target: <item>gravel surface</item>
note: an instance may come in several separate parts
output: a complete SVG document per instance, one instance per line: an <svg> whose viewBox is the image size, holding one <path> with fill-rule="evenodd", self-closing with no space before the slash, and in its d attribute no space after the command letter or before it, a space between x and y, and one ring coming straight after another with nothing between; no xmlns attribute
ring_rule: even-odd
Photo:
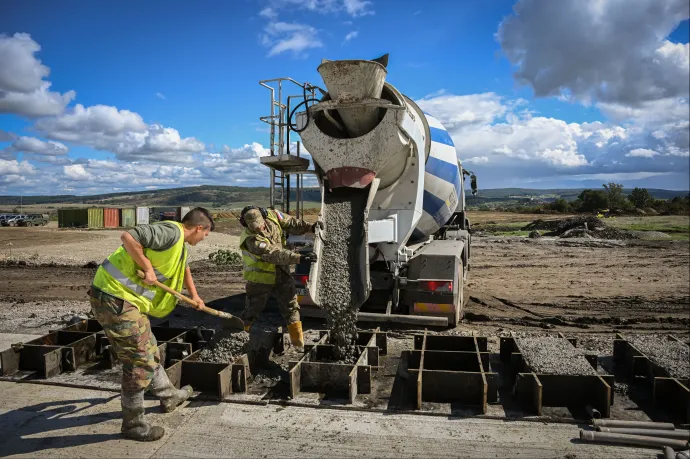
<svg viewBox="0 0 690 459"><path fill-rule="evenodd" d="M336 359L340 361L353 362L357 360L356 343L357 328L356 323L356 315L362 300L356 294L361 290L359 266L359 247L363 237L363 221L367 195L367 190L342 189L324 195L325 240L323 244L320 263L321 271L318 287L320 302L327 314L327 326L330 331Z"/></svg>
<svg viewBox="0 0 690 459"><path fill-rule="evenodd" d="M569 375L596 375L597 373L584 357L581 352L574 347L570 342L562 338L544 337L542 338L516 338L515 341L522 354L527 364L535 373L546 374Z"/></svg>
<svg viewBox="0 0 690 459"><path fill-rule="evenodd" d="M683 343L673 340L669 340L666 336L648 335L633 335L626 336L626 340L635 346L638 350L644 354L651 360L662 368L666 369L671 377L687 379L690 378L690 347Z"/></svg>
<svg viewBox="0 0 690 459"><path fill-rule="evenodd" d="M245 353L249 342L250 335L246 332L233 332L226 330L218 330L214 335L208 347L200 351L198 359L204 362L225 363L231 363L237 357Z"/></svg>
<svg viewBox="0 0 690 459"><path fill-rule="evenodd" d="M76 315L90 313L91 309L89 301L43 301L21 302L10 302L0 301L0 332L18 333L45 334L51 330L61 328L69 324L70 319Z"/></svg>
<svg viewBox="0 0 690 459"><path fill-rule="evenodd" d="M38 228L17 228L17 230L24 230L23 234L18 231L0 231L0 261L6 258L25 261L31 264L45 264L54 263L63 265L80 266L93 261L100 263L122 244L120 238L123 230L65 230ZM194 247L187 246L189 253L189 261L206 260L209 254L220 249L231 250L238 250L239 238L231 235L213 232L205 240ZM37 244L30 243L36 239Z"/></svg>

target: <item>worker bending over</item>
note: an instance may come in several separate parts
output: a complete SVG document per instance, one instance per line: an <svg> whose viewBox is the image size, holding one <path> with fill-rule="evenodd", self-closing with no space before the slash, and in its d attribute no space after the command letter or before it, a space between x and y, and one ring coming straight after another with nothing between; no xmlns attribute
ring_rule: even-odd
<svg viewBox="0 0 690 459"><path fill-rule="evenodd" d="M177 291L181 291L184 284L192 298L199 305L204 305L197 293L187 261L188 252L185 243L194 246L205 238L214 227L213 220L205 208L195 208L185 215L181 223L168 221L139 226L122 234L121 239L123 244L99 266L89 292L92 310L95 317L102 326L122 366L121 399L123 418L121 431L124 437L142 441L152 441L160 439L165 433L162 427L149 425L144 418L144 393L146 389L159 398L164 412L171 412L191 395L191 385L178 390L171 384L161 362L156 340L152 332L148 316L165 317L175 308L177 301L176 297L153 285L155 279ZM145 279L138 277L137 270L144 271Z"/></svg>
<svg viewBox="0 0 690 459"><path fill-rule="evenodd" d="M248 206L242 210L240 222L245 228L240 238L240 244L244 265L243 277L246 281L246 305L241 317L245 324L245 330L249 331L252 324L263 310L270 294L277 299L280 312L287 324L291 342L294 346L303 347L304 343L300 313L294 281L290 274L290 265L306 261L311 262L316 261L316 256L313 252L306 255L301 255L286 249L286 232L293 234L302 234L315 231L316 225L321 223L310 224L275 210Z"/></svg>

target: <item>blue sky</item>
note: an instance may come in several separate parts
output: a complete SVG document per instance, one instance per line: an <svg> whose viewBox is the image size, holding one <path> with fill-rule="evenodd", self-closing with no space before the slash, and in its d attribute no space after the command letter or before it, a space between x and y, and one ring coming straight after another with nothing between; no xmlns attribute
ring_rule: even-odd
<svg viewBox="0 0 690 459"><path fill-rule="evenodd" d="M90 193L203 184L261 185L268 183L268 171L257 163L268 144L268 135L258 118L269 111L268 92L257 84L260 79L289 76L299 81L321 82L316 68L322 59L369 59L390 52L387 80L442 121L455 140L459 158L479 175L481 187L521 186L534 188L596 186L609 179L632 185L688 189L688 8L686 0L641 0L634 10L622 0L516 0L472 1L346 0L137 1L102 2L82 1L51 2L22 0L4 2L0 22L0 97L0 194Z"/></svg>

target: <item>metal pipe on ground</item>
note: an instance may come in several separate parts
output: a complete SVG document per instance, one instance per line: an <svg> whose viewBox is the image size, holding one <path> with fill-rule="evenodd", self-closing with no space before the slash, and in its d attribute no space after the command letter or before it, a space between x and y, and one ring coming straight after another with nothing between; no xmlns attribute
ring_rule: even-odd
<svg viewBox="0 0 690 459"><path fill-rule="evenodd" d="M641 446L656 447L662 448L666 446L676 449L680 449L687 448L689 444L687 440L683 440L633 435L588 431L580 430L580 440L588 442L593 442Z"/></svg>
<svg viewBox="0 0 690 459"><path fill-rule="evenodd" d="M625 428L619 428L597 427L597 431L611 433L648 436L654 437L667 438L690 440L690 430L669 430L647 429Z"/></svg>
<svg viewBox="0 0 690 459"><path fill-rule="evenodd" d="M675 430L675 425L671 423L666 423L646 421L631 421L617 420L597 419L593 419L593 427L604 427L639 428L661 430Z"/></svg>

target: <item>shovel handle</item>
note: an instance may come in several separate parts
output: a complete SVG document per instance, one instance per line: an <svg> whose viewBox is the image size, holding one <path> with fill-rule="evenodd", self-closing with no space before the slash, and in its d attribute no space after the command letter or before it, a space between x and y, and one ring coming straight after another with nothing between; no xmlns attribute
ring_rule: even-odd
<svg viewBox="0 0 690 459"><path fill-rule="evenodd" d="M235 318L231 314L221 311L205 306L199 306L196 301L195 301L156 280L154 280L153 284L178 298L178 299L187 303L202 311L215 316L223 318L230 319ZM137 269L137 274L139 278L145 279L145 275L143 271Z"/></svg>

